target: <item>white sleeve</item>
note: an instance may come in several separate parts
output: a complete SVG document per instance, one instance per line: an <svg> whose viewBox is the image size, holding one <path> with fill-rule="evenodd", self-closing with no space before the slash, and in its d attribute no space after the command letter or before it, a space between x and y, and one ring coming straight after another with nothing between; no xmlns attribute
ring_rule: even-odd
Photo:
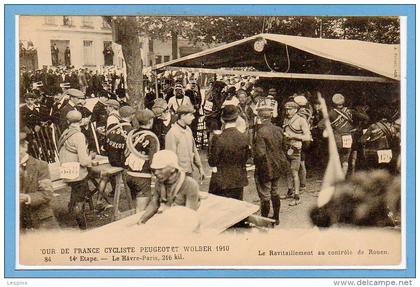
<svg viewBox="0 0 420 287"><path fill-rule="evenodd" d="M277 118L278 116L278 103L279 102L275 101L273 113L273 118Z"/></svg>
<svg viewBox="0 0 420 287"><path fill-rule="evenodd" d="M107 129L110 125L114 124L118 124L119 123L118 119L114 116L111 116L107 118L107 123L106 125Z"/></svg>
<svg viewBox="0 0 420 287"><path fill-rule="evenodd" d="M168 101L168 109L172 109L171 108L174 104L174 97L171 97Z"/></svg>
<svg viewBox="0 0 420 287"><path fill-rule="evenodd" d="M191 101L189 97L185 96L186 101L186 105L192 105Z"/></svg>

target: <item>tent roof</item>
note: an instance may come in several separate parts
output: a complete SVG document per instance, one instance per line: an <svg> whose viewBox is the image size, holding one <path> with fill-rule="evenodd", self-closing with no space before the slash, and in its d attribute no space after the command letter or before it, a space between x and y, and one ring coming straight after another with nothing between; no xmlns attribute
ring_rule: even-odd
<svg viewBox="0 0 420 287"><path fill-rule="evenodd" d="M380 76L395 80L400 80L400 49L399 45L380 44L355 40L348 40L313 38L274 34L261 34L213 48L178 59L158 65L153 69L160 70L175 67L210 69L245 67L254 67L257 71L266 72L295 73L301 75L306 73L315 74L320 74L370 76ZM260 38L266 39L267 43L263 53L257 53L253 48L253 43Z"/></svg>

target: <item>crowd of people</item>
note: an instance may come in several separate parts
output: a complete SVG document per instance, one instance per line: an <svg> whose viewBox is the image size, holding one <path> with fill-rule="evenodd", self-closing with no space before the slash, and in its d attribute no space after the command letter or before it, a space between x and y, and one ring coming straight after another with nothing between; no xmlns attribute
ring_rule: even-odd
<svg viewBox="0 0 420 287"><path fill-rule="evenodd" d="M125 79L123 72L119 68L112 66L105 66L100 69L80 68L76 68L73 66L53 66L49 67L45 66L41 69L35 70L29 70L23 65L20 70L20 101L24 101L24 95L28 92L33 92L51 97L59 93L62 93L63 89L70 88L80 89L85 94L86 98L96 97L101 90L105 90L112 94L121 98L126 96Z"/></svg>
<svg viewBox="0 0 420 287"><path fill-rule="evenodd" d="M195 210L200 206L199 181L204 180L206 171L197 144L197 138L206 136L207 140L206 154L211 171L209 193L243 201L244 188L249 184L248 171L251 164L255 167L254 176L256 191L260 199L260 212L263 217L271 217L276 225L280 223L281 200L287 200L290 207L301 204L301 194L306 190L306 159L310 155L318 159L320 165L329 155L323 132L325 120L321 112L318 96L319 92L297 92L290 95L280 95L275 85L265 87L257 78L248 76L207 77L202 89L194 76L161 78L156 93L153 82L146 89L143 108L130 106L126 99L124 77L114 72L101 73L79 69L48 69L32 72L22 69L21 79L22 104L20 110L20 129L21 203L24 208L34 207L46 217L31 225L26 219L25 227L40 227L44 219L53 222L48 205L51 187L45 174L31 181L34 186L26 188L28 177L38 176L28 171L29 167L45 166L43 161L60 162L62 178L71 189L69 212L74 213L79 226L85 229L87 225L83 207L93 194L88 185L90 167L96 164L95 159L98 154L107 156L110 166L123 168L126 182L137 211L145 211L138 223L145 223L156 213L170 206L185 206ZM348 107L345 94L334 93L322 95L332 100L329 115L344 174L354 173L358 166L364 169L382 168L397 174L399 167L400 133L399 113L385 106L372 117L367 107ZM96 98L97 102L91 110L85 106L88 98ZM287 181L288 190L278 190L281 180ZM152 178L156 179L155 187L152 191ZM115 189L115 179L110 185ZM33 160L38 164L27 164Z"/></svg>

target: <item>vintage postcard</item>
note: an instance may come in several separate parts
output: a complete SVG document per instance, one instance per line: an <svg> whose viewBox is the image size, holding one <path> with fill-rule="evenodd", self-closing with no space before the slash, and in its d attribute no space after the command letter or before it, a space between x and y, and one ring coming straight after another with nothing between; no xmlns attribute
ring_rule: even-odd
<svg viewBox="0 0 420 287"><path fill-rule="evenodd" d="M395 13L377 13L375 6L367 6L363 14L350 13L353 7L337 6L335 13L308 12L303 6L300 14L279 5L261 6L253 14L251 6L242 5L243 14L230 13L232 6L192 6L193 10L180 6L96 6L76 6L72 9L51 5L42 14L42 5L31 11L17 5L10 33L14 35L15 78L7 109L14 113L14 143L7 149L14 154L9 173L6 204L11 204L14 214L8 214L16 256L9 259L15 271L71 270L123 269L148 271L157 270L209 270L216 277L220 270L252 270L309 270L354 272L360 270L406 272L413 266L407 255L413 246L414 185L414 175L407 170L414 164L412 126L414 93L409 86L412 76L406 66L413 39L407 35L412 23L410 6L399 6Z"/></svg>

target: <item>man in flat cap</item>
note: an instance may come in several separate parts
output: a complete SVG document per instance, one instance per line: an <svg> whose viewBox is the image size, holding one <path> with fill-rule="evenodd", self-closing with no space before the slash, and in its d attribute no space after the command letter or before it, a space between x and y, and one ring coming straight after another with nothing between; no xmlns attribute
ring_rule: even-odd
<svg viewBox="0 0 420 287"><path fill-rule="evenodd" d="M281 203L278 189L281 178L284 178L288 168L288 163L283 150L284 138L283 131L280 127L273 125L272 120L274 107L268 102L259 106L257 110L258 122L261 122L256 127L255 135L253 143L253 149L255 168L254 176L257 190L260 200L260 204L261 216L268 217L271 205L273 209L272 218L278 226L279 222L279 215Z"/></svg>
<svg viewBox="0 0 420 287"><path fill-rule="evenodd" d="M92 159L89 152L85 135L81 132L82 114L76 110L71 110L67 113L66 118L69 126L61 135L57 145L59 151L60 165L61 163L60 172L61 178L70 186L71 192L70 201L68 207L70 213L75 213L77 223L81 229L87 229L87 224L84 210L85 202L89 199L90 195L87 176L88 176L88 171L87 167L91 165Z"/></svg>
<svg viewBox="0 0 420 287"><path fill-rule="evenodd" d="M288 204L291 206L297 206L300 202L299 188L300 189L299 171L301 159L302 141L309 141L311 137L309 126L306 120L297 114L300 105L293 101L289 101L285 103L286 117L283 122L284 138L284 147L289 164L290 164L288 176L288 190L287 195L280 197L283 198L292 198L292 201Z"/></svg>
<svg viewBox="0 0 420 287"><path fill-rule="evenodd" d="M180 167L183 168L188 176L193 176L194 167L198 168L201 181L206 176L201 161L190 126L193 120L195 111L192 105L181 105L177 110L178 121L172 125L165 138L165 148L173 151L178 155Z"/></svg>
<svg viewBox="0 0 420 287"><path fill-rule="evenodd" d="M153 124L152 131L156 134L159 139L161 149L165 149L165 137L171 127L176 121L177 117L169 111L168 105L165 100L161 98L156 98L154 102L152 109L155 115L155 118Z"/></svg>
<svg viewBox="0 0 420 287"><path fill-rule="evenodd" d="M111 123L108 127L106 131L106 141L105 148L109 161L112 166L123 167L125 166L124 162L125 162L124 152L126 147L126 141L128 133L133 129L132 125L132 121L135 115L135 110L130 106L123 106L118 110L119 117L119 121L115 123Z"/></svg>
<svg viewBox="0 0 420 287"><path fill-rule="evenodd" d="M139 128L133 129L128 133L126 141L125 162L124 162L127 169L127 184L130 190L132 198L136 203L136 209L138 212L144 210L148 204L151 198L151 184L152 172L150 166L153 155L160 149L159 141L156 135L151 130L155 115L151 110L145 109L136 112L135 116L139 124Z"/></svg>
<svg viewBox="0 0 420 287"><path fill-rule="evenodd" d="M248 185L247 173L246 168L246 163L250 154L250 149L248 143L248 138L246 134L241 132L237 129L236 123L239 113L238 108L233 105L228 105L223 108L221 117L224 124L224 129L213 136L210 144L210 148L208 160L210 166L215 168L212 175L213 188L209 192L222 196L242 200L244 187Z"/></svg>
<svg viewBox="0 0 420 287"><path fill-rule="evenodd" d="M66 105L61 108L60 113L60 123L59 127L61 132L63 132L68 126L67 116L68 112L72 110L76 110L80 112L82 114L82 118L86 119L84 120L83 124L81 125L86 124L88 117L90 120L91 113L88 109L84 107L86 101L85 99L85 95L79 90L71 88L71 89L66 90L65 95L67 95L69 99Z"/></svg>
<svg viewBox="0 0 420 287"><path fill-rule="evenodd" d="M52 199L52 187L47 163L34 158L27 153L28 148L28 144L25 133L21 131L19 141L19 176L20 182L19 186L20 190L19 198L20 206L20 228L24 230L33 229L53 229L60 228L52 210L50 203Z"/></svg>
<svg viewBox="0 0 420 287"><path fill-rule="evenodd" d="M119 109L118 113L119 117L119 121L115 123L111 123L106 130L104 137L104 151L108 158L109 164L116 167L125 167L125 157L124 153L126 148L126 142L128 134L133 128L132 123L135 114L135 110L130 106L124 106ZM99 191L104 191L109 178L112 188L112 192L108 195L113 196L115 189L116 185L116 181L115 177L111 177L102 179L102 184Z"/></svg>
<svg viewBox="0 0 420 287"><path fill-rule="evenodd" d="M92 127L91 120L92 113L85 105L86 101L85 96L80 90L70 88L64 93L69 99L65 106L62 107L60 113L60 123L59 128L62 133L68 126L68 122L66 118L67 113L72 110L78 110L82 115L82 120L80 125L81 129L85 136L87 140L88 146L90 150L100 152L97 148L96 142L95 141L96 135L93 134L96 132Z"/></svg>

